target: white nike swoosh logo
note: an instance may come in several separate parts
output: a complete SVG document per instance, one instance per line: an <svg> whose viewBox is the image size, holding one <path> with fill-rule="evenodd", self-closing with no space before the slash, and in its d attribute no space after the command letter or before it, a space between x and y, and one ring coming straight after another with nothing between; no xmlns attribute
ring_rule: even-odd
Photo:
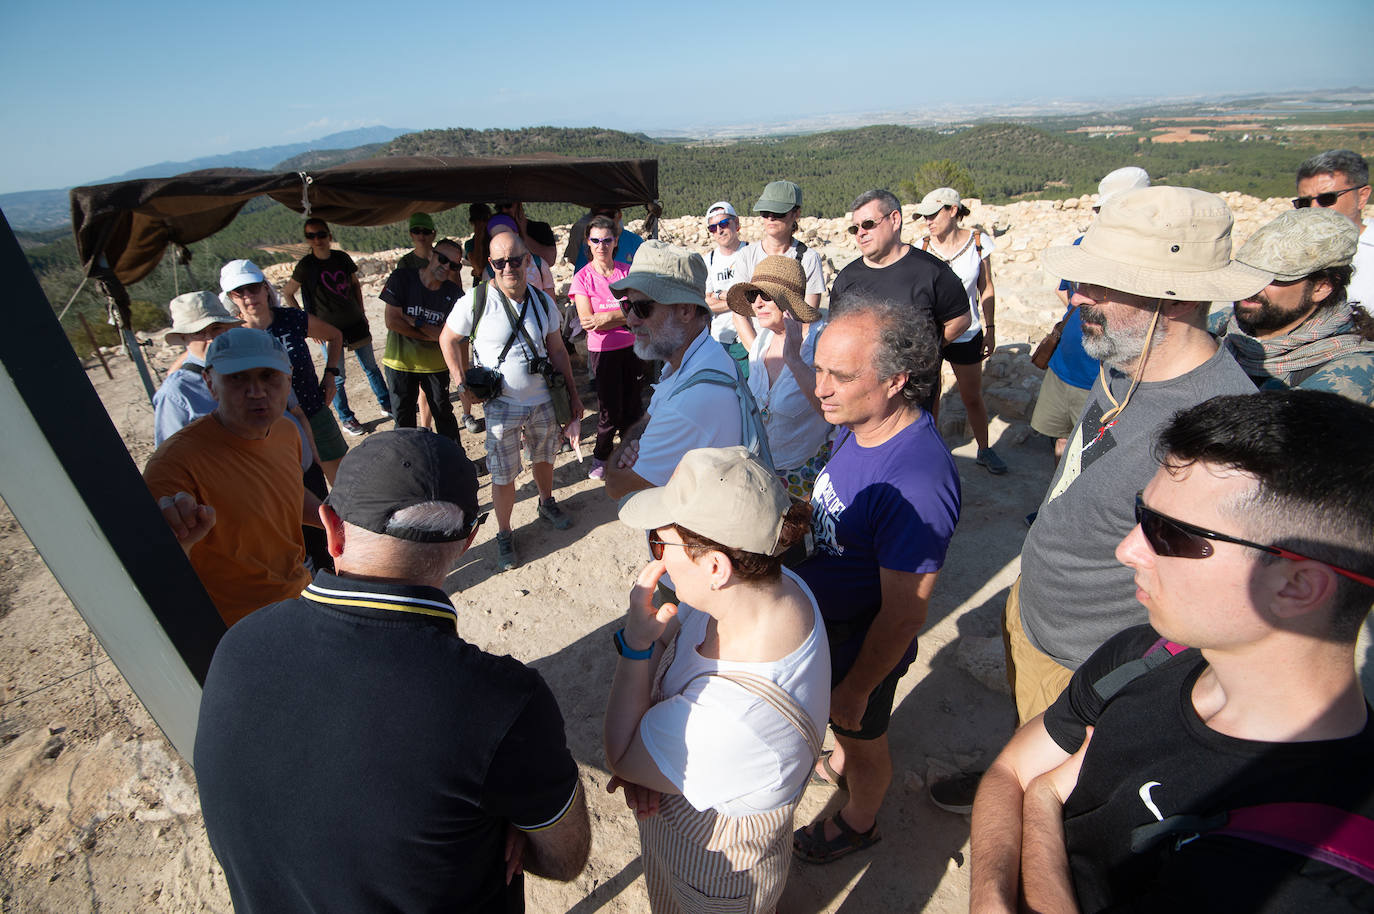
<svg viewBox="0 0 1374 914"><path fill-rule="evenodd" d="M1160 782L1155 781L1151 781L1144 784L1140 787L1138 792L1141 799L1144 804L1155 816L1157 820L1162 821L1164 817L1158 807L1153 801L1151 797L1151 792L1154 787L1162 786Z"/></svg>

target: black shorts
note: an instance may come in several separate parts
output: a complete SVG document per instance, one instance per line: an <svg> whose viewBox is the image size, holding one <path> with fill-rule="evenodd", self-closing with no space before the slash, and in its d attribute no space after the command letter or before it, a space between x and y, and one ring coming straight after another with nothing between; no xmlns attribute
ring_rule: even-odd
<svg viewBox="0 0 1374 914"><path fill-rule="evenodd" d="M887 732L895 697L895 690L898 682L907 672L910 665L903 663L896 668L870 693L867 706L861 721L860 729L856 731L843 729L831 722L831 729L837 735L857 740L872 740L880 738Z"/></svg>
<svg viewBox="0 0 1374 914"><path fill-rule="evenodd" d="M955 365L973 365L981 363L984 359L983 353L984 345L984 334L981 329L974 337L964 342L946 344L941 351L943 359Z"/></svg>

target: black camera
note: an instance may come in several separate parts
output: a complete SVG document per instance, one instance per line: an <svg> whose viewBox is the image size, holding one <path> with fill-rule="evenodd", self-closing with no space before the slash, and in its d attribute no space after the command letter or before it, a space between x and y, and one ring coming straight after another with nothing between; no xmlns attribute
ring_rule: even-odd
<svg viewBox="0 0 1374 914"><path fill-rule="evenodd" d="M550 361L545 357L536 356L526 361L527 373L531 375L542 375L547 378L553 373L553 367Z"/></svg>

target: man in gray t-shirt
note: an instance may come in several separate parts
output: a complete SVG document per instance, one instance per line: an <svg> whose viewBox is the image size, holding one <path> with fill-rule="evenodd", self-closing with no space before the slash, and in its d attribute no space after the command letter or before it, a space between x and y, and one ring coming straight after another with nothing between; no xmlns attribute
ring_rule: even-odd
<svg viewBox="0 0 1374 914"><path fill-rule="evenodd" d="M1005 617L1008 673L1022 724L1044 710L1058 695L1074 671L1101 643L1120 629L1147 621L1132 584L1132 572L1113 557L1116 546L1134 524L1134 494L1145 487L1157 468L1152 449L1156 431L1178 411L1218 395L1253 393L1254 387L1226 349L1220 349L1205 327L1209 302L1243 299L1270 283L1272 275L1230 260L1232 215L1220 197L1190 188L1154 187L1127 192L1105 206L1078 246L1053 247L1043 254L1046 269L1078 284L1074 299L1082 318L1085 351L1104 364L1084 414L1070 439L1022 551L1022 575L1009 594Z"/></svg>

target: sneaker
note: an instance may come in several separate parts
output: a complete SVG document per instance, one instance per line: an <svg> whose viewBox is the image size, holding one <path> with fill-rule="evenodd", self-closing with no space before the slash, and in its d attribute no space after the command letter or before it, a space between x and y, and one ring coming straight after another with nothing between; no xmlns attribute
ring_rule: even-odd
<svg viewBox="0 0 1374 914"><path fill-rule="evenodd" d="M394 412L388 407L381 407L382 419L389 421L394 421L395 417Z"/></svg>
<svg viewBox="0 0 1374 914"><path fill-rule="evenodd" d="M558 506L555 500L551 497L547 500L541 500L538 505L537 510L538 515L548 521L557 530L566 530L572 525L572 521Z"/></svg>
<svg viewBox="0 0 1374 914"><path fill-rule="evenodd" d="M497 571L502 572L513 569L519 564L514 547L513 532L498 532L496 536L497 552Z"/></svg>
<svg viewBox="0 0 1374 914"><path fill-rule="evenodd" d="M1001 475L1007 472L1008 468L1004 461L998 456L992 447L978 449L975 463L986 468L993 475Z"/></svg>
<svg viewBox="0 0 1374 914"><path fill-rule="evenodd" d="M958 774L946 779L933 782L928 791L931 800L937 807L956 814L971 814L976 793L984 772L978 772Z"/></svg>
<svg viewBox="0 0 1374 914"><path fill-rule="evenodd" d="M605 472L605 462L594 458L592 462L592 466L588 474L590 479L603 479Z"/></svg>
<svg viewBox="0 0 1374 914"><path fill-rule="evenodd" d="M341 428L350 435L357 437L362 436L366 434L366 430L355 417L351 417L340 422Z"/></svg>
<svg viewBox="0 0 1374 914"><path fill-rule="evenodd" d="M465 428L469 433L476 434L484 431L485 425L483 421L470 414L465 414L462 419Z"/></svg>

